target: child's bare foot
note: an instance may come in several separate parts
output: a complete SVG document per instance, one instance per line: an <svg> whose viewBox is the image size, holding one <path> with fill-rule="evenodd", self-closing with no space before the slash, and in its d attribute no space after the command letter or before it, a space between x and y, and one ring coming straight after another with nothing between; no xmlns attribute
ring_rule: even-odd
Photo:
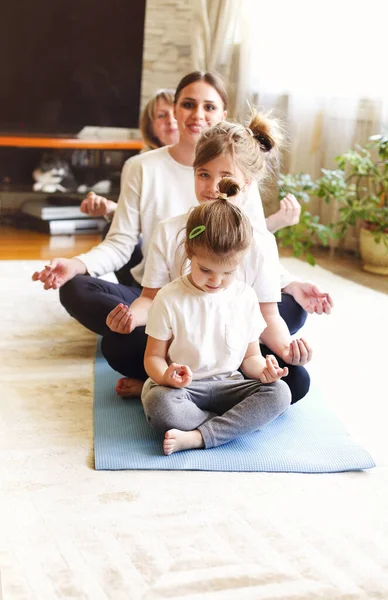
<svg viewBox="0 0 388 600"><path fill-rule="evenodd" d="M166 432L163 444L164 453L168 455L175 452L189 449L202 448L204 445L202 435L198 429L191 431L183 431L176 429L172 429Z"/></svg>
<svg viewBox="0 0 388 600"><path fill-rule="evenodd" d="M124 377L124 378L119 379L115 388L116 393L121 397L125 398L128 397L140 397L144 383L143 381L136 379L128 378Z"/></svg>

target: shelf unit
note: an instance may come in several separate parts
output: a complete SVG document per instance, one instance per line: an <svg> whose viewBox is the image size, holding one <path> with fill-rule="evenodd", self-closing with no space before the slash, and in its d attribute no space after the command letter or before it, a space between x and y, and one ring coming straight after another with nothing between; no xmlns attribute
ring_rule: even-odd
<svg viewBox="0 0 388 600"><path fill-rule="evenodd" d="M113 152L119 151L136 154L145 146L141 139L114 140L82 139L72 137L56 136L52 137L41 135L20 135L2 134L0 137L0 150L6 151L7 147L13 152L23 152L23 149L48 150L70 151L84 150L96 152L101 165L104 151ZM31 185L26 184L14 177L11 182L5 181L0 182L0 213L5 214L12 213L16 210L17 211L22 201L34 197L44 197L47 195L43 192L34 192ZM118 190L116 185L107 196L112 199L117 199L118 195ZM78 196L77 192L72 192L67 196Z"/></svg>
<svg viewBox="0 0 388 600"><path fill-rule="evenodd" d="M28 148L75 149L102 150L136 150L140 151L144 146L143 140L125 140L121 141L109 140L84 139L60 137L28 136L14 136L0 135L0 147Z"/></svg>

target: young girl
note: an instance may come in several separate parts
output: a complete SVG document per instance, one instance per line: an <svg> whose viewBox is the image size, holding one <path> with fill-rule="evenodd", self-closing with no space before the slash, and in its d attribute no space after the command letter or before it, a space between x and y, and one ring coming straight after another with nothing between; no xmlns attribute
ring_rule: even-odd
<svg viewBox="0 0 388 600"><path fill-rule="evenodd" d="M204 203L192 211L187 222L185 240L185 251L191 263L190 272L166 285L156 296L150 309L146 330L148 337L144 361L145 368L149 378L143 387L142 400L146 417L151 426L165 433L163 446L165 454L195 448L208 448L221 445L239 436L259 429L284 412L290 404L291 396L288 386L279 379L288 373L287 367L280 368L274 356L263 357L260 351L258 339L266 324L260 313L256 295L248 285L235 278L252 240L252 227L248 218L235 206L226 200L227 193L223 192L218 200ZM240 366L248 380L237 371ZM225 186L234 185L227 179Z"/></svg>
<svg viewBox="0 0 388 600"><path fill-rule="evenodd" d="M102 348L105 357L113 368L128 376L119 381L117 392L125 396L140 392L146 374L142 368L141 357L132 353L131 337L136 336L137 343L147 321L147 313L153 299L160 288L181 275L184 255L183 233L190 211L162 222L157 225L151 240L142 283L143 289L140 298L133 303L130 308L121 303L108 316L107 322L113 333L104 336ZM238 123L222 122L203 133L197 145L194 165L196 198L201 203L216 198L220 182L227 175L233 176L237 182L227 191L240 206L242 195L237 193L248 188L251 182L263 179L266 174L268 161L273 162L277 152L278 140L274 121L254 113L247 129ZM305 396L309 388L309 376L303 365L311 358L311 350L303 339L291 342L289 332L278 312L277 303L281 298L280 289L285 287L290 280L286 281L287 274L282 276L282 284L279 280L279 262L276 245L273 235L257 228L254 222L252 244L245 257L243 278L254 289L267 325L262 337L264 353L275 353L282 366L290 365L289 372L285 380L291 388L293 403Z"/></svg>

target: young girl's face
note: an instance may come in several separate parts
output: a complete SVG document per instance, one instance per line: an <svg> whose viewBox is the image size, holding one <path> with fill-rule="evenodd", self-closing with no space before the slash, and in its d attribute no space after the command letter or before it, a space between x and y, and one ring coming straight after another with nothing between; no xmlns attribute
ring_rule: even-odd
<svg viewBox="0 0 388 600"><path fill-rule="evenodd" d="M236 253L226 262L221 262L215 257L204 252L198 252L191 257L191 271L189 279L193 285L199 289L208 293L216 293L228 288L235 279L238 268L243 259L243 253Z"/></svg>
<svg viewBox="0 0 388 600"><path fill-rule="evenodd" d="M181 90L175 106L175 118L177 119L179 132L179 139L194 146L198 140L203 130L220 122L226 117L226 113L222 99L216 89L206 82L201 80L190 84Z"/></svg>
<svg viewBox="0 0 388 600"><path fill-rule="evenodd" d="M197 168L195 172L195 191L197 199L199 203L216 200L217 196L218 185L222 178L227 176L232 177L237 181L242 189L247 183L242 172L234 162L231 154L219 156ZM239 206L239 195L230 200L230 201Z"/></svg>

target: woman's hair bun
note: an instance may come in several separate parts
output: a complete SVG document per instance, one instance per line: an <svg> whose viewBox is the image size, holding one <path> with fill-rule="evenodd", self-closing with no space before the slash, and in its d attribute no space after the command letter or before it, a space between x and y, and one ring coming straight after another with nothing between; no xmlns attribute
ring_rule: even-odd
<svg viewBox="0 0 388 600"><path fill-rule="evenodd" d="M220 181L218 185L218 189L220 193L225 194L228 198L236 196L241 190L239 183L233 178L226 176L228 177L223 177Z"/></svg>

